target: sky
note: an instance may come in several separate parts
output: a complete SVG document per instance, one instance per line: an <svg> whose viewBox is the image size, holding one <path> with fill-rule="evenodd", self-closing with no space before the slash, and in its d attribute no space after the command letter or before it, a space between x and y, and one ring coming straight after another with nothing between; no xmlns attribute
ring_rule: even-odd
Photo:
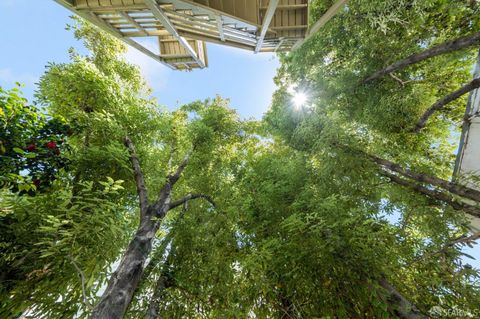
<svg viewBox="0 0 480 319"><path fill-rule="evenodd" d="M279 64L277 56L268 53L254 54L249 51L212 44L207 44L209 67L189 72L171 70L134 49L129 49L127 59L141 68L142 73L153 90L153 94L161 104L172 110L184 104L200 99L212 98L218 95L230 99L232 108L236 109L243 118L255 118L260 119L269 106L272 94L275 89L273 78ZM45 66L50 62L68 62L68 48L73 47L83 52L81 43L75 40L71 32L64 29L72 13L52 0L0 0L0 62L0 86L11 89L17 81L25 85L22 91L28 99L32 100L36 82L45 70Z"/></svg>

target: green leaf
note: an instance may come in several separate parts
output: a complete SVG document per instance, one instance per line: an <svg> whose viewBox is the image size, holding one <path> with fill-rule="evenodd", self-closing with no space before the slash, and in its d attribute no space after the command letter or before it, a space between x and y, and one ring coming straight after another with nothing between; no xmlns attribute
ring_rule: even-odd
<svg viewBox="0 0 480 319"><path fill-rule="evenodd" d="M24 154L25 152L25 151L17 147L15 147L14 146L13 151L19 154Z"/></svg>

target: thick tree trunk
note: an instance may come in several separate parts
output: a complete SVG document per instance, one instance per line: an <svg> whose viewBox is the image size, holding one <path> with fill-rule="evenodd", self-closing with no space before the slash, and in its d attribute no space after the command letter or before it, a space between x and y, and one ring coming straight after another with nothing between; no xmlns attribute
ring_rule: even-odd
<svg viewBox="0 0 480 319"><path fill-rule="evenodd" d="M90 316L91 319L118 319L123 317L142 276L145 262L151 252L152 246L152 241L159 226L159 221L153 221L150 217L142 222L133 239L130 243L117 269L110 279L108 286L99 302Z"/></svg>
<svg viewBox="0 0 480 319"><path fill-rule="evenodd" d="M402 69L408 66L433 57L454 51L478 44L480 41L480 32L461 38L438 45L417 54L410 55L410 56L402 60L396 62L374 73L370 76L363 80L363 84L379 78L400 69Z"/></svg>
<svg viewBox="0 0 480 319"><path fill-rule="evenodd" d="M385 290L385 297L390 309L389 310L396 316L401 319L422 319L427 318L421 314L419 310L415 306L404 297L386 280L386 279L382 278L378 280L379 285Z"/></svg>
<svg viewBox="0 0 480 319"><path fill-rule="evenodd" d="M416 124L412 131L417 133L426 126L426 123L433 113L441 108L465 94L475 89L480 87L480 78L478 78L473 80L469 83L457 90L448 95L436 102L427 109Z"/></svg>
<svg viewBox="0 0 480 319"><path fill-rule="evenodd" d="M122 319L141 280L144 270L145 262L152 250L152 243L161 222L169 210L184 204L190 200L198 198L204 198L214 204L209 196L202 194L190 194L179 200L172 202L171 200L172 190L188 163L190 154L186 156L178 167L174 174L169 174L155 202L150 205L148 201L148 194L145 185L144 177L135 148L131 140L127 136L124 142L130 153L130 159L133 170L139 198L140 216L140 225L137 230L133 239L130 243L117 269L110 279L106 290L91 314L90 319Z"/></svg>
<svg viewBox="0 0 480 319"><path fill-rule="evenodd" d="M153 205L148 205L148 196L144 180L144 176L141 169L134 145L130 139L126 136L125 143L129 151L139 197L140 217L140 224L121 261L117 269L111 277L109 281L108 285L99 302L95 307L89 319L118 319L123 318L143 274L145 262L149 255L152 249L152 242L160 225L161 221L170 208L171 192L173 186L179 178L188 161L188 157L184 160L177 170L175 174L168 176L165 184L162 188L157 200Z"/></svg>

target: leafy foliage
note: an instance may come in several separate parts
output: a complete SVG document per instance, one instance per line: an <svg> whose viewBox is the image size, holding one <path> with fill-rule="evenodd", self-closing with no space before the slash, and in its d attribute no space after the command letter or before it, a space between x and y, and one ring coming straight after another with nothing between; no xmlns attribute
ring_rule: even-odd
<svg viewBox="0 0 480 319"><path fill-rule="evenodd" d="M71 187L66 187L59 182L52 184L52 191L34 196L24 196L3 190L0 199L1 210L0 223L1 227L0 246L2 250L2 258L0 266L2 281L1 291L2 304L0 311L0 317L12 317L29 308L34 312L36 318L71 318L81 310L85 312L108 275L105 271L115 261L129 234L129 224L128 211L112 201L112 196L116 196L122 188L121 182L110 179L96 186L91 182L81 183L78 191L74 194ZM82 280L84 287L86 297L82 297Z"/></svg>
<svg viewBox="0 0 480 319"><path fill-rule="evenodd" d="M463 1L376 1L352 0L342 11L298 50L282 57L271 108L262 121L242 121L221 97L189 104L169 113L157 106L137 68L126 63L120 55L125 49L118 41L79 21L71 29L91 52L85 57L71 50L72 63L50 64L40 83L37 98L48 110L76 129L68 141L71 148L70 163L48 190L33 197L3 189L0 195L0 244L6 256L0 265L5 284L1 286L2 299L1 316L13 316L28 308L38 317L55 318L86 317L137 225L138 195L124 139L128 135L135 144L151 202L156 198L167 177L188 153L192 156L173 193L174 201L188 194L209 194L216 207L198 199L169 212L160 225L142 281L128 309L127 318L143 318L158 292L162 318L397 318L399 307L382 283L387 281L424 314L435 305L475 312L480 304L479 272L466 263L461 248L470 229L464 213L439 198L428 197L387 177L371 156L385 158L417 173L449 180L454 158L452 136L466 103L458 98L418 135L410 130L424 109L468 81L475 51L469 49L438 56L365 84L363 79L386 65L440 43L477 31L479 26L478 3ZM313 1L310 6L312 17L319 17L334 1ZM291 88L308 94L308 104L295 108L292 102ZM1 95L16 105L24 103L14 91ZM436 186L414 180L415 184L436 191ZM159 279L167 278L168 285L159 288ZM25 129L26 140L35 134Z"/></svg>
<svg viewBox="0 0 480 319"><path fill-rule="evenodd" d="M46 190L54 180L60 169L64 168L68 161L68 145L64 142L71 129L60 117L51 118L43 114L34 106L28 105L26 99L22 98L18 87L10 91L4 91L0 86L0 116L2 128L0 135L0 186L11 186L15 190L23 191Z"/></svg>

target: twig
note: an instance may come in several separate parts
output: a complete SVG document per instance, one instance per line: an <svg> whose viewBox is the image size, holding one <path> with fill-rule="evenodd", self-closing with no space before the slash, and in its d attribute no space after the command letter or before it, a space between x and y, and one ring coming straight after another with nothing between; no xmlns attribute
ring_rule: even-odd
<svg viewBox="0 0 480 319"><path fill-rule="evenodd" d="M81 283L83 299L83 302L88 309L91 310L93 309L92 305L89 302L86 295L85 278L83 271L82 271L71 256L72 255L67 255L76 270L80 275L81 279Z"/></svg>
<svg viewBox="0 0 480 319"><path fill-rule="evenodd" d="M390 73L389 75L398 82L402 85L403 88L407 83L414 81L412 80L410 80L404 81L398 77L393 73Z"/></svg>
<svg viewBox="0 0 480 319"><path fill-rule="evenodd" d="M428 253L426 253L414 259L409 265L442 253L443 253L449 248L453 247L458 244L470 243L475 241L480 238L480 232L476 232L469 236L463 235L455 239L448 243L442 248L436 251Z"/></svg>

